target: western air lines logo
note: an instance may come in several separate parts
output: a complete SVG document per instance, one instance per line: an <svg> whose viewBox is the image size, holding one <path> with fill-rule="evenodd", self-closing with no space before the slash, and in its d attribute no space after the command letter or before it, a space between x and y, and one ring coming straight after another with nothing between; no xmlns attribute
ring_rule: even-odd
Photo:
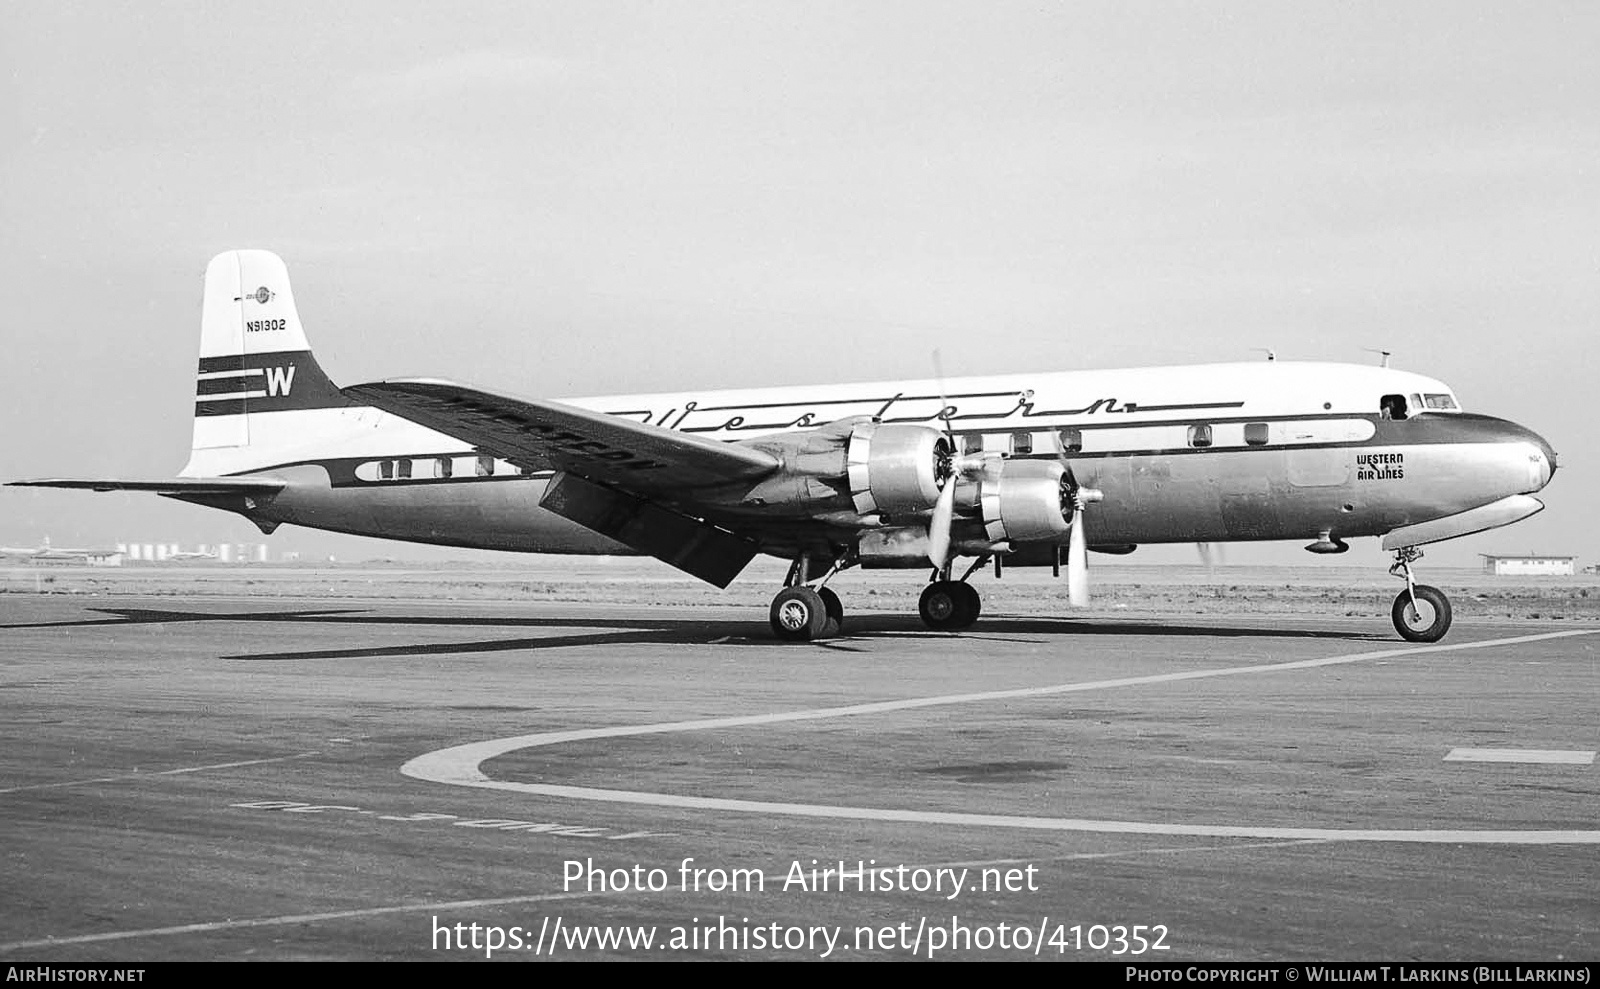
<svg viewBox="0 0 1600 989"><path fill-rule="evenodd" d="M294 364L287 367L270 367L264 368L266 377L267 395L272 396L285 396L289 394L291 389L295 370Z"/></svg>

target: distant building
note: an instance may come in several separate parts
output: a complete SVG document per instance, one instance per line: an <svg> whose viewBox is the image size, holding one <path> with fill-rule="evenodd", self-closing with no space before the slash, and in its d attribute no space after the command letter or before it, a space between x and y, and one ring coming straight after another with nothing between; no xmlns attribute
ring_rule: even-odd
<svg viewBox="0 0 1600 989"><path fill-rule="evenodd" d="M1504 556L1480 554L1484 560L1484 572L1498 576L1570 576L1575 574L1575 556L1514 555Z"/></svg>

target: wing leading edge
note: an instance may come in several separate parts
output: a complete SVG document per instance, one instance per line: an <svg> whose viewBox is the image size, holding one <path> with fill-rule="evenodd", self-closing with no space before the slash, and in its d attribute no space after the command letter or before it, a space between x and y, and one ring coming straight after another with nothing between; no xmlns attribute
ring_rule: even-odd
<svg viewBox="0 0 1600 989"><path fill-rule="evenodd" d="M760 550L755 542L698 517L696 493L763 478L781 469L781 461L772 454L554 402L516 399L438 380L400 380L359 385L344 389L346 395L504 458L529 470L558 470L540 504L544 508L720 587L726 587Z"/></svg>

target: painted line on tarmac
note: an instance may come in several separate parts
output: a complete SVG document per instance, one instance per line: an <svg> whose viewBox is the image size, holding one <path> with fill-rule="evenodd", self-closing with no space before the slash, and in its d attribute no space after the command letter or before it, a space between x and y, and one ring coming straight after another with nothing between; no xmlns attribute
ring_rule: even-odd
<svg viewBox="0 0 1600 989"><path fill-rule="evenodd" d="M1018 689L928 697L778 713L531 734L467 744L434 751L410 760L400 769L404 775L424 781L577 800L752 814L1036 830L1258 839L1474 844L1600 844L1600 830L1471 830L1308 828L1164 823L924 811L717 798L563 785L491 780L479 767L485 761L515 751L583 740L685 732L830 719L959 704L1018 699L1240 675L1321 668L1363 662L1514 645L1594 634L1600 630L1574 630L1443 645L1416 646L1316 659L1231 667Z"/></svg>
<svg viewBox="0 0 1600 989"><path fill-rule="evenodd" d="M19 786L0 790L0 794L123 781L153 777L187 774L214 770L267 764L302 759L321 754L318 750L288 756L259 759L149 772L136 772L114 776L91 779Z"/></svg>
<svg viewBox="0 0 1600 989"><path fill-rule="evenodd" d="M1590 765L1594 763L1597 752L1592 750L1541 750L1457 747L1450 750L1443 761L1491 763L1546 764Z"/></svg>
<svg viewBox="0 0 1600 989"><path fill-rule="evenodd" d="M412 912L462 910L509 905L568 900L603 895L598 892L577 892L573 893L537 894L498 898L412 904L354 909L349 910L209 922L61 937L48 937L0 944L0 953L33 949L121 940L313 923L349 919L356 919Z"/></svg>

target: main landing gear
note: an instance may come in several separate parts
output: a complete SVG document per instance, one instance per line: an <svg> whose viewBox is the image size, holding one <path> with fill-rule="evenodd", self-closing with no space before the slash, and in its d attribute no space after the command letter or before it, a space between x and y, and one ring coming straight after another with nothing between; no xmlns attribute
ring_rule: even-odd
<svg viewBox="0 0 1600 989"><path fill-rule="evenodd" d="M831 637L838 634L843 620L842 603L836 594L825 586L814 589L804 586L793 586L784 589L774 598L770 612L770 623L778 638L788 641L804 641Z"/></svg>
<svg viewBox="0 0 1600 989"><path fill-rule="evenodd" d="M843 568L836 563L822 579L823 583L815 588L804 586L810 578L810 557L800 557L792 566L786 579L786 587L775 596L770 609L770 625L779 639L787 641L805 641L832 637L839 633L843 620L842 603L836 593L825 586L826 580Z"/></svg>
<svg viewBox="0 0 1600 989"><path fill-rule="evenodd" d="M774 597L770 611L770 624L776 636L783 641L807 641L828 638L839 634L844 618L842 603L825 582L848 565L836 562L814 587L806 586L811 578L809 558L801 558L791 567L784 589ZM919 613L926 627L938 631L959 631L970 627L981 614L981 598L967 579L987 561L986 557L978 559L959 579L952 579L950 565L935 571L919 602Z"/></svg>
<svg viewBox="0 0 1600 989"><path fill-rule="evenodd" d="M952 580L950 565L934 571L929 584L919 599L919 613L926 627L938 631L958 631L970 627L981 614L981 599L977 591L966 579L989 559L985 557L977 559L959 580Z"/></svg>
<svg viewBox="0 0 1600 989"><path fill-rule="evenodd" d="M1404 639L1413 642L1437 642L1447 633L1452 621L1452 610L1447 596L1435 587L1415 583L1410 565L1423 556L1422 550L1412 547L1404 547L1395 552L1396 562L1390 567L1390 573L1405 580L1408 587L1396 597L1392 607L1392 617L1395 628Z"/></svg>

